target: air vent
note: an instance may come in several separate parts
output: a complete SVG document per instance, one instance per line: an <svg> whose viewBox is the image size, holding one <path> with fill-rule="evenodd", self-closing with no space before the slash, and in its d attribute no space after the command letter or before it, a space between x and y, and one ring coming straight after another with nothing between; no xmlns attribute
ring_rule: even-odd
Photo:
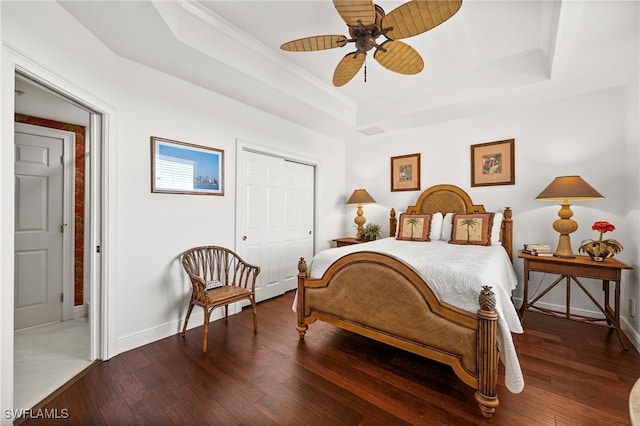
<svg viewBox="0 0 640 426"><path fill-rule="evenodd" d="M359 130L362 133L368 136L383 133L384 131L383 129L376 127L371 127Z"/></svg>

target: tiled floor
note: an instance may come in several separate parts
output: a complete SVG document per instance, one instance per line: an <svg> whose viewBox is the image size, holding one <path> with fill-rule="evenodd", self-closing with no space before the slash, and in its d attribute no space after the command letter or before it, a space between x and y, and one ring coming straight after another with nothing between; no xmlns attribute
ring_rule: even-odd
<svg viewBox="0 0 640 426"><path fill-rule="evenodd" d="M15 332L14 351L14 409L30 409L91 364L89 360L89 325L86 317L32 328Z"/></svg>

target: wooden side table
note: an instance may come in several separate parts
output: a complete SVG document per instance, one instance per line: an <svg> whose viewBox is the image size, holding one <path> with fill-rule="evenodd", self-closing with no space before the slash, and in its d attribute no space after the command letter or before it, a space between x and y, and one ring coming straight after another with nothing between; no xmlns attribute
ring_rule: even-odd
<svg viewBox="0 0 640 426"><path fill-rule="evenodd" d="M336 242L336 246L339 247L357 244L368 242L365 240L361 240L354 237L343 237L345 238L341 238L333 239L332 241Z"/></svg>
<svg viewBox="0 0 640 426"><path fill-rule="evenodd" d="M545 314L607 327L616 331L619 340L624 350L628 350L623 333L620 327L620 292L622 269L633 269L632 267L612 257L601 262L592 261L588 256L578 256L574 258L542 257L526 254L519 250L518 257L524 259L524 288L523 301L520 311L521 322L524 322L526 311L532 309ZM571 281L575 282L603 314L605 318L598 318L575 314L571 312ZM564 279L566 283L566 307L565 312L535 306L536 302ZM528 289L529 273L532 271L559 275L559 277L540 293L529 301ZM602 286L604 293L604 305L601 305L578 278L602 279ZM611 282L615 283L613 302L613 307L610 306L610 286Z"/></svg>

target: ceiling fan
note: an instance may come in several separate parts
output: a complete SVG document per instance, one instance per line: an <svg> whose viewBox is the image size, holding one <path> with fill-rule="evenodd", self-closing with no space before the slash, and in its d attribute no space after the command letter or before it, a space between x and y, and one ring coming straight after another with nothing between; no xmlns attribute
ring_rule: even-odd
<svg viewBox="0 0 640 426"><path fill-rule="evenodd" d="M392 71L403 74L416 74L423 70L424 64L421 56L414 48L398 40L425 32L446 21L460 9L463 0L412 0L403 4L386 14L380 6L374 4L372 0L333 0L336 10L348 26L350 38L342 35L318 35L290 41L281 45L281 49L294 52L313 51L342 47L351 42L355 43L356 51L344 56L335 69L333 77L333 85L339 87L350 81L360 69L365 61L367 52L375 47L374 58L384 67ZM376 40L383 35L387 40L379 44Z"/></svg>

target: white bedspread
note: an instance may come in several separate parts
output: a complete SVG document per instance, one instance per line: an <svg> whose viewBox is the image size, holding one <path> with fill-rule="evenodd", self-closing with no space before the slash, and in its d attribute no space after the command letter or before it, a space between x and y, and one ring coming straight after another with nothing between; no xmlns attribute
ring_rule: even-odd
<svg viewBox="0 0 640 426"><path fill-rule="evenodd" d="M490 285L496 296L496 309L499 315L498 326L498 346L500 358L505 366L505 385L511 392L518 393L523 389L524 383L520 366L510 332L522 333L523 331L518 315L510 299L512 291L516 288L517 279L508 255L502 246L454 245L443 241L421 242L398 240L392 237L361 244L329 249L318 253L313 259L309 268L310 278L321 278L328 267L341 256L358 251L369 251L390 254L410 265L419 272L441 301L445 302L475 314L479 308L478 296L482 285Z"/></svg>

